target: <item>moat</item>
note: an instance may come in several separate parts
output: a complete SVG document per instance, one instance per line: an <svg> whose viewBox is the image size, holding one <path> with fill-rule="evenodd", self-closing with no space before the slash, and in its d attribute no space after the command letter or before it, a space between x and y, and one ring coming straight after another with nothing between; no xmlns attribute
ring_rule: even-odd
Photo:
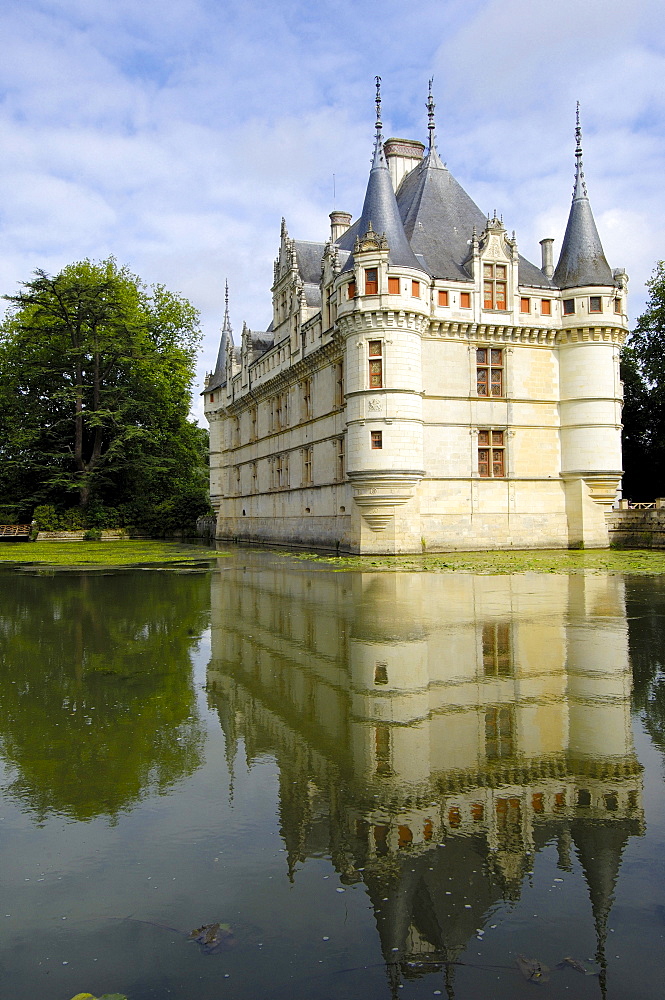
<svg viewBox="0 0 665 1000"><path fill-rule="evenodd" d="M0 707L2 936L0 950L3 994L15 1000L68 1000L80 991L125 993L132 1000L216 1000L456 997L460 1000L504 1000L533 996L640 1000L662 993L665 886L665 577L586 572L500 575L346 572L265 552L238 550L206 567L55 572L33 567L0 570Z"/></svg>

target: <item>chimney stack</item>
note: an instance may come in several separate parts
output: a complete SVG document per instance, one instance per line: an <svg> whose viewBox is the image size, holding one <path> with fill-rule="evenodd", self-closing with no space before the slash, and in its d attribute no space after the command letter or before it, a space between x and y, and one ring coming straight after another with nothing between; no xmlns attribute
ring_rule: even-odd
<svg viewBox="0 0 665 1000"><path fill-rule="evenodd" d="M331 237L333 242L336 242L350 226L352 218L351 214L346 212L335 210L329 214L331 225Z"/></svg>
<svg viewBox="0 0 665 1000"><path fill-rule="evenodd" d="M542 253L542 264L541 269L549 279L551 278L554 272L553 255L553 238L544 238L540 242Z"/></svg>

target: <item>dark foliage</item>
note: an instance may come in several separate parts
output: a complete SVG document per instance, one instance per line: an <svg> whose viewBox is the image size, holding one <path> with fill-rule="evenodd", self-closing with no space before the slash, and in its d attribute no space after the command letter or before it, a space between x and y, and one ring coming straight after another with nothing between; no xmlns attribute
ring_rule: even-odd
<svg viewBox="0 0 665 1000"><path fill-rule="evenodd" d="M11 507L18 518L30 520L36 507L53 506L58 517L92 528L133 525L159 532L188 527L208 509L205 452L206 433L189 420L195 349L200 338L197 312L187 301L159 286L149 289L112 259L98 263L87 261L72 264L53 277L39 270L16 296L4 296L11 304L0 330L0 505Z"/></svg>

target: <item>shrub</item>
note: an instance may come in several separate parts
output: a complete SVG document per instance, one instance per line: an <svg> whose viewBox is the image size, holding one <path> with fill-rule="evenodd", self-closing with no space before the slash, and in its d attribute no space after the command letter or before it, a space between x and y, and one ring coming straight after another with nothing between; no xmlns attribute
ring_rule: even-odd
<svg viewBox="0 0 665 1000"><path fill-rule="evenodd" d="M39 530L46 531L54 531L59 529L59 517L53 505L42 505L35 508L33 514L33 519L36 523Z"/></svg>

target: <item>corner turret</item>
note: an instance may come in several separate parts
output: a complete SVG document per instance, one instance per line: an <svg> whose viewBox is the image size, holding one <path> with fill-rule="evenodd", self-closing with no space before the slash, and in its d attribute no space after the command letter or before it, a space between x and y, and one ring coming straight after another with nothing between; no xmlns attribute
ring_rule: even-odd
<svg viewBox="0 0 665 1000"><path fill-rule="evenodd" d="M554 283L562 289L585 286L614 286L615 282L610 268L605 257L593 216L587 192L583 169L580 118L578 101L576 123L576 172L572 203L558 263L553 276Z"/></svg>

